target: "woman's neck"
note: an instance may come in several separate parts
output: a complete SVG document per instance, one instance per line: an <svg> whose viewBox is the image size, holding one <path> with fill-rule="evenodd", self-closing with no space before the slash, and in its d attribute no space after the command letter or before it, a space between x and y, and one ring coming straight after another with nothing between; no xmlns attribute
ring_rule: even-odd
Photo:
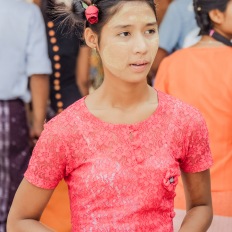
<svg viewBox="0 0 232 232"><path fill-rule="evenodd" d="M214 26L216 27L212 30L214 31L221 35L222 36L226 39L228 40L232 40L232 34L225 33L220 27Z"/></svg>
<svg viewBox="0 0 232 232"><path fill-rule="evenodd" d="M210 35L211 37L218 41L223 43L224 45L232 47L232 40L230 39L229 40L229 36L231 38L232 37L227 35L226 37L223 33L219 33L218 31L212 30L211 29Z"/></svg>
<svg viewBox="0 0 232 232"><path fill-rule="evenodd" d="M146 81L138 83L118 83L121 81L116 81L116 83L112 84L113 83L108 83L112 80L105 79L99 89L95 91L94 96L96 100L97 101L102 103L102 105L107 105L110 107L114 107L124 109L129 109L150 100L151 96L151 88L148 86Z"/></svg>
<svg viewBox="0 0 232 232"><path fill-rule="evenodd" d="M197 43L192 47L219 47L226 46L221 42L216 40L210 36L206 35L202 36L202 37L198 43Z"/></svg>

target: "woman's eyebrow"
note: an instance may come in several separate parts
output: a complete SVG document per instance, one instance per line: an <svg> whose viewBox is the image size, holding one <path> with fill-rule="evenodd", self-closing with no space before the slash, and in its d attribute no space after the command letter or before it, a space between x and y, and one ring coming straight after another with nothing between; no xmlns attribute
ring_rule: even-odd
<svg viewBox="0 0 232 232"><path fill-rule="evenodd" d="M118 29L116 28L126 28L131 27L134 25L126 24L120 24L122 25L117 25L112 28ZM156 26L157 24L157 22L151 22L149 23L148 23L144 26Z"/></svg>

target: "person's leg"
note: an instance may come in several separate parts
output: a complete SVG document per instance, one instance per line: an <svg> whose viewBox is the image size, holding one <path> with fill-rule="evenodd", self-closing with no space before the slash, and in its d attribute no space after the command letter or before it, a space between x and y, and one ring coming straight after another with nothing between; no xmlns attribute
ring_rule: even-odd
<svg viewBox="0 0 232 232"><path fill-rule="evenodd" d="M1 158L0 165L1 165L0 174L0 232L4 232L6 231L5 227L8 213L13 200L14 195L23 177L23 175L27 167L31 152L29 141L29 134L27 121L24 103L19 100L13 101L1 101L0 110L0 160Z"/></svg>
<svg viewBox="0 0 232 232"><path fill-rule="evenodd" d="M16 102L12 101L10 104L10 145L9 150L10 172L10 188L8 202L8 207L10 207L12 203L15 193L19 185L23 178L24 173L26 170L31 154L31 148L29 140L29 132L25 108L24 103L20 101Z"/></svg>
<svg viewBox="0 0 232 232"><path fill-rule="evenodd" d="M5 232L6 230L6 224L8 205L8 200L10 185L10 176L9 171L10 167L9 156L9 145L10 141L9 136L10 138L9 131L9 106L8 102L4 101L0 101L0 232Z"/></svg>

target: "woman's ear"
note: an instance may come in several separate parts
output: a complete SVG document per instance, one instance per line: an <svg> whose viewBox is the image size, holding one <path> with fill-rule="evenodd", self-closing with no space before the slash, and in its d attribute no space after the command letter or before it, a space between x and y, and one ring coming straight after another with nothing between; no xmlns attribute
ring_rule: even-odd
<svg viewBox="0 0 232 232"><path fill-rule="evenodd" d="M91 48L97 48L98 46L98 38L97 34L92 31L92 29L88 28L86 28L84 34L85 41L87 45Z"/></svg>
<svg viewBox="0 0 232 232"><path fill-rule="evenodd" d="M219 24L219 25L223 23L224 17L224 13L217 9L212 9L214 10L209 11L209 16L211 20L214 24Z"/></svg>

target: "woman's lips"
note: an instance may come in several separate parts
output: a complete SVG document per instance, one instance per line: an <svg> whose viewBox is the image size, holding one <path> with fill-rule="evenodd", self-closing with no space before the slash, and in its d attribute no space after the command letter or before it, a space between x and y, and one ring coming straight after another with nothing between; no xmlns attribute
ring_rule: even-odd
<svg viewBox="0 0 232 232"><path fill-rule="evenodd" d="M130 64L130 69L131 67L132 71L137 72L142 72L146 70L148 66L148 62L138 62L140 63Z"/></svg>

